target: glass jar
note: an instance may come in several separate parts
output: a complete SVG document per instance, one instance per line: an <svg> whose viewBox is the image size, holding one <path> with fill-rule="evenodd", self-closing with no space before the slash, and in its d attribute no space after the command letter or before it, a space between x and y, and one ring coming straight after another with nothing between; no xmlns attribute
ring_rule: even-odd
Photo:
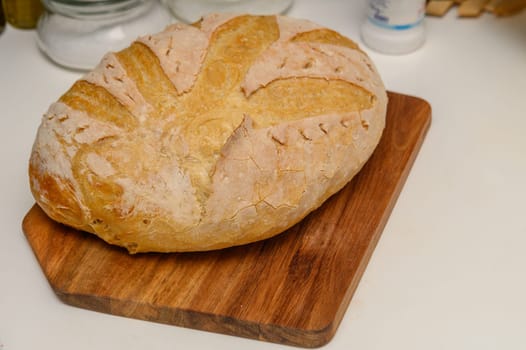
<svg viewBox="0 0 526 350"><path fill-rule="evenodd" d="M110 51L117 51L126 47L139 36L159 32L173 20L169 11L156 0L43 0L44 5L47 10L39 20L37 41L42 51L58 64L71 68L85 70L94 68L98 63L104 54Z"/></svg>
<svg viewBox="0 0 526 350"><path fill-rule="evenodd" d="M194 22L198 20L204 15L215 12L246 13L263 15L278 14L287 11L292 4L294 0L165 0L175 16L186 22Z"/></svg>

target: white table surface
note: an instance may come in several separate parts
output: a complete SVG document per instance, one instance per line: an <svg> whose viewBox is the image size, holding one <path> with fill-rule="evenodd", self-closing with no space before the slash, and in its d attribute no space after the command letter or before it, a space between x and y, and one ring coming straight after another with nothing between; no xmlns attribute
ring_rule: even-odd
<svg viewBox="0 0 526 350"><path fill-rule="evenodd" d="M378 245L334 338L325 349L526 349L526 224L524 199L526 195L526 18L526 12L514 17L498 19L487 13L478 19L458 19L453 11L443 19L427 18L427 41L420 50L405 56L386 56L369 51L390 90L419 96L429 101L433 109L432 125ZM35 45L33 31L22 31L7 27L0 39L0 350L52 349L226 349L286 349L291 347L108 315L68 306L59 301L48 284L21 229L22 218L33 203L28 184L27 167L31 147L42 113L81 75L56 66L44 58ZM364 6L361 1L336 1L297 0L289 14L310 19L331 27L361 42L359 32Z"/></svg>

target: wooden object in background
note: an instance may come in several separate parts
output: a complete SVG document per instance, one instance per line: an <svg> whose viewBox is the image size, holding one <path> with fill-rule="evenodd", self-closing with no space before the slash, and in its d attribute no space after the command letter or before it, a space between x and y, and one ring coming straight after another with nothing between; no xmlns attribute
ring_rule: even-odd
<svg viewBox="0 0 526 350"><path fill-rule="evenodd" d="M107 244L93 235L66 227L50 220L36 204L23 219L23 230L52 288L62 301L78 307L123 316L286 344L307 347L316 347L327 343L334 335L369 260L425 136L431 120L429 104L421 99L389 92L387 123L381 142L361 172L342 190L328 200L325 204L287 232L267 240L243 246L202 253L146 254L129 255L125 250Z"/></svg>
<svg viewBox="0 0 526 350"><path fill-rule="evenodd" d="M454 4L454 1L450 0L432 0L427 3L426 8L426 15L435 16L444 16Z"/></svg>
<svg viewBox="0 0 526 350"><path fill-rule="evenodd" d="M463 2L462 2L458 8L458 15L461 17L477 17L481 15L484 10L485 5L488 3L488 0L467 0Z"/></svg>
<svg viewBox="0 0 526 350"><path fill-rule="evenodd" d="M520 12L526 7L526 0L492 0L486 5L486 10L493 12L497 16L510 16Z"/></svg>
<svg viewBox="0 0 526 350"><path fill-rule="evenodd" d="M426 15L441 17L445 15L453 5L458 5L458 17L479 17L482 13L484 11L491 13L496 16L510 16L521 12L526 6L526 0L447 0L431 0L427 2L426 9Z"/></svg>

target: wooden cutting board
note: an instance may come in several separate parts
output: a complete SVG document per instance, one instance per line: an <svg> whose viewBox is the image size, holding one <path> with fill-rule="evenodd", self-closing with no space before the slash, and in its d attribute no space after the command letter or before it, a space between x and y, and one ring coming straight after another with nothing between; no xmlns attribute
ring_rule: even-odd
<svg viewBox="0 0 526 350"><path fill-rule="evenodd" d="M325 204L287 232L262 242L212 252L194 253L129 255L125 250L109 245L92 235L63 226L50 220L36 204L23 220L23 229L52 288L63 302L79 307L117 315L303 347L316 347L327 343L334 335L368 262L424 138L431 121L430 105L421 99L390 92L386 129L378 148L360 173L341 191L329 199Z"/></svg>

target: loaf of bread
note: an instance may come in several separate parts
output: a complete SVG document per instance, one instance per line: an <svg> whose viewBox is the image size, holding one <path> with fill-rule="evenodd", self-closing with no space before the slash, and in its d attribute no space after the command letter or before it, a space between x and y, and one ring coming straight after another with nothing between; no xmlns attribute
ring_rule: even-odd
<svg viewBox="0 0 526 350"><path fill-rule="evenodd" d="M93 233L109 243L124 247L131 253L152 251L165 252L212 250L262 240L282 232L298 222L351 180L369 158L379 141L385 124L387 97L381 78L368 56L350 39L309 21L280 16L213 14L192 25L173 24L160 33L141 37L124 50L106 55L97 67L75 83L44 115L33 147L29 169L31 190L39 206L54 220L77 229Z"/></svg>

